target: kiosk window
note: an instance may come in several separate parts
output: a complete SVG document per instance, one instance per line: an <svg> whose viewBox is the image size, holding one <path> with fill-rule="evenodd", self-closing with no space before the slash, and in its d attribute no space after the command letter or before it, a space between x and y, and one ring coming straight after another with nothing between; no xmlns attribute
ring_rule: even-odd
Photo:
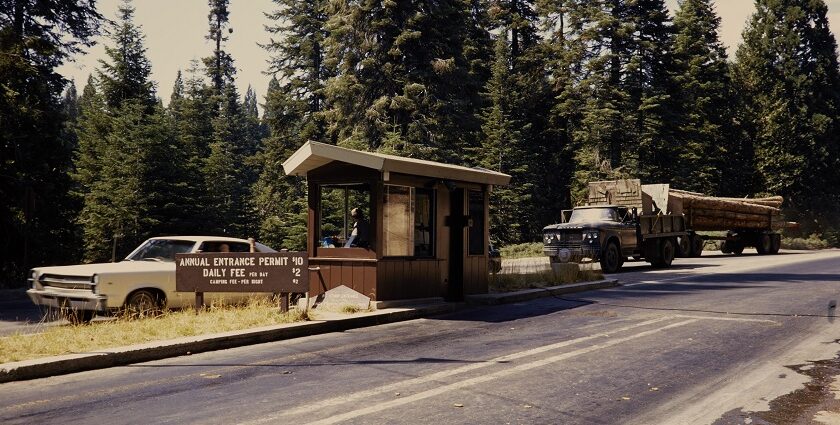
<svg viewBox="0 0 840 425"><path fill-rule="evenodd" d="M469 231L469 255L483 255L487 246L487 242L485 242L484 199L484 193L479 191L469 191L469 213L471 224Z"/></svg>
<svg viewBox="0 0 840 425"><path fill-rule="evenodd" d="M406 186L386 185L384 194L383 227L383 256L403 256L430 257L434 255L434 249L433 194L432 190L415 188Z"/></svg>
<svg viewBox="0 0 840 425"><path fill-rule="evenodd" d="M320 241L322 247L338 248L345 247L358 247L369 248L372 244L370 188L367 184L350 184L346 185L329 185L321 186ZM353 216L353 210L356 210L356 217Z"/></svg>

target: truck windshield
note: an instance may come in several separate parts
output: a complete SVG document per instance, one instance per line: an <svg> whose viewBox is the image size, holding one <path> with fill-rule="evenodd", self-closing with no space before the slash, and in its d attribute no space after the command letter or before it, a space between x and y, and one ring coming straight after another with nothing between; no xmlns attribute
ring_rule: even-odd
<svg viewBox="0 0 840 425"><path fill-rule="evenodd" d="M588 208L584 209L574 209L568 223L583 223L597 221L618 221L617 215L615 210L610 208Z"/></svg>
<svg viewBox="0 0 840 425"><path fill-rule="evenodd" d="M174 262L176 253L189 253L195 244L195 241L175 240L155 239L147 241L126 258L126 260L133 261L157 261Z"/></svg>

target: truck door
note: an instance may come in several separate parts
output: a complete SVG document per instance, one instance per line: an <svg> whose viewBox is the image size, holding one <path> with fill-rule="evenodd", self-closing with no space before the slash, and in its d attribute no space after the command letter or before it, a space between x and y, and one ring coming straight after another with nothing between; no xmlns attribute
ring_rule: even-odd
<svg viewBox="0 0 840 425"><path fill-rule="evenodd" d="M626 208L619 208L618 210L620 226L620 235L622 250L623 254L629 255L636 250L638 244L636 230L636 224L631 211Z"/></svg>

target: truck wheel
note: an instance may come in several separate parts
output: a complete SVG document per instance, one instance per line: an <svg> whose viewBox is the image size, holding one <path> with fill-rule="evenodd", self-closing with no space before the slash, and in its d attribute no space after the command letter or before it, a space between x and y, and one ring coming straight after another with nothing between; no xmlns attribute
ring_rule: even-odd
<svg viewBox="0 0 840 425"><path fill-rule="evenodd" d="M127 314L133 317L140 317L150 315L154 315L160 312L161 304L161 300L159 300L157 295L150 291L146 290L140 290L131 294L127 300L125 305Z"/></svg>
<svg viewBox="0 0 840 425"><path fill-rule="evenodd" d="M676 250L676 241L670 238L666 238L661 241L660 248L660 253L659 257L654 260L653 265L657 267L670 267L672 263L675 256Z"/></svg>
<svg viewBox="0 0 840 425"><path fill-rule="evenodd" d="M741 255L743 252L745 247L744 247L743 243L739 242L735 242L730 244L731 250L732 253L736 255Z"/></svg>
<svg viewBox="0 0 840 425"><path fill-rule="evenodd" d="M622 262L620 250L615 242L608 242L606 249L602 253L600 261L601 268L603 273L616 273L621 267Z"/></svg>
<svg viewBox="0 0 840 425"><path fill-rule="evenodd" d="M772 245L770 253L776 255L774 254L778 254L781 246L781 235L777 234L773 234L771 239L772 243Z"/></svg>
<svg viewBox="0 0 840 425"><path fill-rule="evenodd" d="M763 234L758 237L758 242L756 245L756 249L759 255L766 255L771 253L772 249L772 245L771 236L767 234Z"/></svg>
<svg viewBox="0 0 840 425"><path fill-rule="evenodd" d="M685 258L686 257L692 257L692 243L694 239L687 235L678 237L678 245L677 256Z"/></svg>
<svg viewBox="0 0 840 425"><path fill-rule="evenodd" d="M723 241L720 246L720 249L723 254L731 254L732 250L729 242L727 241Z"/></svg>
<svg viewBox="0 0 840 425"><path fill-rule="evenodd" d="M696 234L691 236L691 257L701 257L705 243L705 242L701 236Z"/></svg>

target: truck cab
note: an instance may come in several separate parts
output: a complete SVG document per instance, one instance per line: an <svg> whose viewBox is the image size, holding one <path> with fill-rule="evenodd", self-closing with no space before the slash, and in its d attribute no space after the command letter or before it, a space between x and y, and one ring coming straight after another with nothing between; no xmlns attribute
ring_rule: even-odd
<svg viewBox="0 0 840 425"><path fill-rule="evenodd" d="M543 230L544 254L550 257L551 261L557 263L599 261L603 273L614 273L619 271L627 257L642 258L657 267L669 267L677 253L677 238L686 236L684 217L680 215L651 214L647 215L639 215L636 208L613 205L598 205L594 206L577 207L569 211L564 211L562 223L546 226Z"/></svg>
<svg viewBox="0 0 840 425"><path fill-rule="evenodd" d="M637 214L631 208L613 205L601 206L578 207L572 210L563 211L563 223L546 226L543 230L544 254L549 256L553 262L567 262L600 261L605 272L611 273L618 270L623 263L624 258L636 254L638 237Z"/></svg>

